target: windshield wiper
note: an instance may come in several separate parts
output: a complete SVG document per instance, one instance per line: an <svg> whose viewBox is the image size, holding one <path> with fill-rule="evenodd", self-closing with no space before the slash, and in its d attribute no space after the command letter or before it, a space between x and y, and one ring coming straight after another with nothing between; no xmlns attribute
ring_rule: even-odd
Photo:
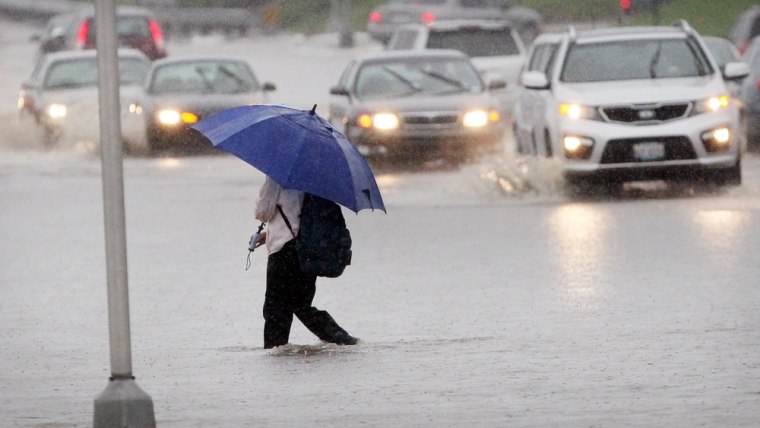
<svg viewBox="0 0 760 428"><path fill-rule="evenodd" d="M433 71L419 70L424 74L451 85L456 87L464 91L470 91L470 86L460 80L456 79L452 77L439 72Z"/></svg>
<svg viewBox="0 0 760 428"><path fill-rule="evenodd" d="M207 92L214 92L214 89L212 84L208 78L206 74L206 72L202 67L198 66L194 68L196 72L199 76L201 76L203 83L207 90Z"/></svg>
<svg viewBox="0 0 760 428"><path fill-rule="evenodd" d="M246 81L240 76L229 69L224 65L219 65L218 68L219 72L229 77L235 81L238 86L238 90L245 88L248 86Z"/></svg>
<svg viewBox="0 0 760 428"><path fill-rule="evenodd" d="M649 70L650 78L655 79L657 76L656 72L656 68L659 62L660 54L661 54L662 42L658 42L658 45L657 50L652 58L650 62Z"/></svg>
<svg viewBox="0 0 760 428"><path fill-rule="evenodd" d="M394 70L388 67L383 67L382 69L406 85L413 90L409 94L417 93L422 91L422 88L420 87L414 82L410 80Z"/></svg>

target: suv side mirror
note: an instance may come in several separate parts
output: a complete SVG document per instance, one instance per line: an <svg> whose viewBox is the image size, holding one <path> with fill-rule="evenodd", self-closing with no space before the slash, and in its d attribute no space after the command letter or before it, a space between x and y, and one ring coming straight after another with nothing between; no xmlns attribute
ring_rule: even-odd
<svg viewBox="0 0 760 428"><path fill-rule="evenodd" d="M723 75L724 79L729 80L736 80L744 78L749 75L749 68L748 64L741 62L731 62L726 64L723 71Z"/></svg>
<svg viewBox="0 0 760 428"><path fill-rule="evenodd" d="M529 71L521 74L521 81L523 86L529 89L534 89L538 90L545 89L549 89L550 85L546 75L544 73L537 71Z"/></svg>
<svg viewBox="0 0 760 428"><path fill-rule="evenodd" d="M265 82L262 87L262 90L265 92L269 92L277 90L275 84L269 82Z"/></svg>
<svg viewBox="0 0 760 428"><path fill-rule="evenodd" d="M330 95L348 96L349 94L348 90L344 87L340 86L337 86L330 88Z"/></svg>

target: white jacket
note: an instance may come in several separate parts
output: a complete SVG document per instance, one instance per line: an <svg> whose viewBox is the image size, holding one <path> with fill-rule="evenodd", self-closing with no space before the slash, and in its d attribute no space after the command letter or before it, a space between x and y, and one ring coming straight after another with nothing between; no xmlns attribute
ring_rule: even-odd
<svg viewBox="0 0 760 428"><path fill-rule="evenodd" d="M293 234L298 234L300 223L300 215L304 193L296 190L284 188L267 176L266 180L259 193L259 198L256 203L255 216L257 220L268 223L266 244L269 254L277 253L286 243L294 238ZM277 205L280 205L288 219L293 230L292 234L290 230L277 209Z"/></svg>

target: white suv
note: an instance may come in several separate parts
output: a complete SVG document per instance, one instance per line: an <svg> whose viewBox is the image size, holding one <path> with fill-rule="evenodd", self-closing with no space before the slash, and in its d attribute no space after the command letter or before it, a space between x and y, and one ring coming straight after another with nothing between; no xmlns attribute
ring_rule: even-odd
<svg viewBox="0 0 760 428"><path fill-rule="evenodd" d="M506 113L510 112L517 97L519 76L526 59L526 49L512 23L506 21L490 20L450 20L448 21L437 21L428 25L418 24L408 24L397 27L387 46L387 50L451 49L458 50L469 56L476 68L487 82L502 80L508 85L498 96L501 101L501 109Z"/></svg>
<svg viewBox="0 0 760 428"><path fill-rule="evenodd" d="M741 160L743 133L739 125L738 109L726 86L726 80L739 79L747 75L748 69L744 63L728 63L722 72L710 55L699 35L682 21L672 27L628 27L594 30L576 33L572 28L565 33L540 35L535 41L525 70L520 78L523 87L514 111L516 145L518 153L557 158L567 183L577 185L658 179L677 180L706 179L715 183L737 185L741 183Z"/></svg>

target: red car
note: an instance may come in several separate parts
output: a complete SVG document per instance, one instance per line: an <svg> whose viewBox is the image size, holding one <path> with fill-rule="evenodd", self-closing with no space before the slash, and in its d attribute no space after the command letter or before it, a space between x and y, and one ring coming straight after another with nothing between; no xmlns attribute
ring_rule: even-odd
<svg viewBox="0 0 760 428"><path fill-rule="evenodd" d="M75 12L60 14L51 18L45 28L43 34L38 37L40 44L38 57L51 52L74 50L91 49L95 48L96 39L95 12L93 7L87 7ZM151 60L156 60L167 56L163 31L160 24L150 12L144 8L123 6L116 9L117 21L116 27L120 47L130 47L141 51Z"/></svg>

